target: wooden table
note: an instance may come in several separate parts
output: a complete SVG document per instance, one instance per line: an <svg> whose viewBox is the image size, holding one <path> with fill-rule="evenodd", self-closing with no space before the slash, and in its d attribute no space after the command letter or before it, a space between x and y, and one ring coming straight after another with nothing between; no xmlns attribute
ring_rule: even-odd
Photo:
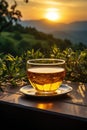
<svg viewBox="0 0 87 130"><path fill-rule="evenodd" d="M7 123L7 126L8 128L12 127L17 128L23 128L21 127L29 128L33 130L35 129L38 130L45 129L43 130L49 129L58 130L59 127L64 128L87 128L87 83L79 83L67 81L66 83L72 87L73 89L71 92L61 96L59 96L55 98L42 98L42 99L27 97L21 93L20 94L19 88L15 90L16 89L7 90L3 92L0 92L0 111L1 125L3 122ZM5 126L6 125L2 126L5 127Z"/></svg>

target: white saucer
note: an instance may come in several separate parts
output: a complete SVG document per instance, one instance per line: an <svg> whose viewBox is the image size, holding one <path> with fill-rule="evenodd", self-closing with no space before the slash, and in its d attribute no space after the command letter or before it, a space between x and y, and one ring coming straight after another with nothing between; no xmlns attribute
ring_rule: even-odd
<svg viewBox="0 0 87 130"><path fill-rule="evenodd" d="M66 94L72 91L73 88L71 86L64 84L62 84L59 89L54 92L56 93L50 94L40 94L36 92L38 91L35 91L34 87L33 89L31 85L23 86L20 90L20 92L24 94L25 95L35 97L48 97L59 96L65 94Z"/></svg>

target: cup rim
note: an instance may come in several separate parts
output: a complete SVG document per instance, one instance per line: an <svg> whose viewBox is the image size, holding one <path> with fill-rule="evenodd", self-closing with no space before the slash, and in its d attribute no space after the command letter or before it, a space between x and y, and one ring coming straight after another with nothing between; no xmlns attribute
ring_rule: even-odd
<svg viewBox="0 0 87 130"><path fill-rule="evenodd" d="M61 65L65 64L65 60L63 59L51 58L38 58L34 59L31 59L27 60L27 64L34 65ZM57 61L57 63L37 63L33 62L34 60L37 61L45 60L46 62L47 60L50 61L50 60L55 61L53 60ZM59 61L60 62L58 62L58 61Z"/></svg>

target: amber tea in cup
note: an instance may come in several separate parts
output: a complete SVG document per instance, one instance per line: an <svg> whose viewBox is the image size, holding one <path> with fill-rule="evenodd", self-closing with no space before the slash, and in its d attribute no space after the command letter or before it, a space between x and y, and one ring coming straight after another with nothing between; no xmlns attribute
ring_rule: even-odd
<svg viewBox="0 0 87 130"><path fill-rule="evenodd" d="M60 59L56 59L47 58L43 59L32 59L27 61L27 76L30 83L33 88L40 94L50 94L56 92L56 91L60 86L62 83L65 76L65 60Z"/></svg>

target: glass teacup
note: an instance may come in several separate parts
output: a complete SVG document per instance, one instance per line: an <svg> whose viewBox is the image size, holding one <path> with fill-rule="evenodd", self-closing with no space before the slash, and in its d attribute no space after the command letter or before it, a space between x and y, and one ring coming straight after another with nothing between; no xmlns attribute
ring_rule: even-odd
<svg viewBox="0 0 87 130"><path fill-rule="evenodd" d="M61 59L56 59L46 58L42 58L40 59L31 59L27 61L27 76L29 81L31 85L35 90L37 93L42 94L50 94L55 93L58 88L59 88L63 81L65 76L65 60Z"/></svg>

